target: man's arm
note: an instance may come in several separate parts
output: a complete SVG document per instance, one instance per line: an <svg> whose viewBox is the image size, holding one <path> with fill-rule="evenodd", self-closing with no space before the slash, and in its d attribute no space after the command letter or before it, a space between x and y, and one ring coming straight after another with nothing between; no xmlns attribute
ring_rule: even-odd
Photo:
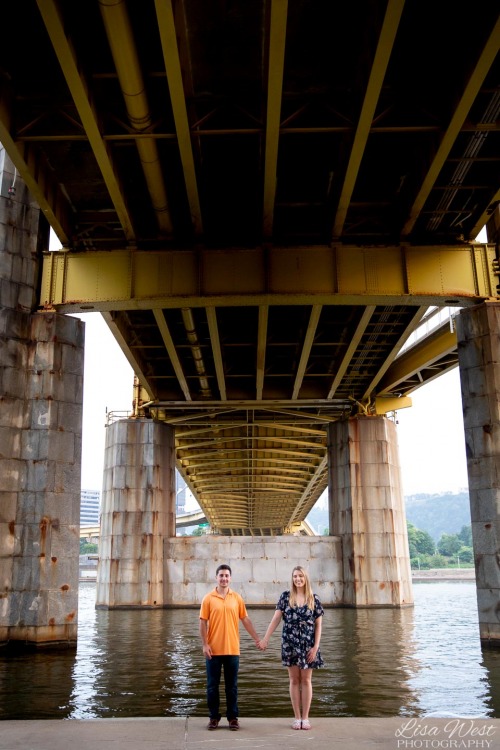
<svg viewBox="0 0 500 750"><path fill-rule="evenodd" d="M203 653L207 659L211 659L212 655L212 650L208 643L208 620L200 618L199 621L199 631L202 643Z"/></svg>
<svg viewBox="0 0 500 750"><path fill-rule="evenodd" d="M240 619L244 627L253 639L258 647L259 645L259 638L257 634L249 616L248 615Z"/></svg>

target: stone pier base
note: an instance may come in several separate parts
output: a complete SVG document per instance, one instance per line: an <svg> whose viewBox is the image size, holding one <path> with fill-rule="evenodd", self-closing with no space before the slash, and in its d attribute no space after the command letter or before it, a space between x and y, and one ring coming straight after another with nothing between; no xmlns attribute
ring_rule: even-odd
<svg viewBox="0 0 500 750"><path fill-rule="evenodd" d="M9 190L16 178L14 167L0 145L0 642L27 646L76 645L77 634L82 410L84 325L77 318L36 312L40 254L48 246L49 228L21 179L17 178L15 191Z"/></svg>
<svg viewBox="0 0 500 750"><path fill-rule="evenodd" d="M483 644L500 647L500 398L500 303L487 303L464 309L457 318L457 333L469 486L473 544L475 561L480 637Z"/></svg>
<svg viewBox="0 0 500 750"><path fill-rule="evenodd" d="M330 472L329 482L330 520L330 532L342 539L343 567L343 603L349 606L362 607L381 606L396 607L413 605L413 598L403 492L401 485L396 425L384 416L358 417L333 423L329 428Z"/></svg>
<svg viewBox="0 0 500 750"><path fill-rule="evenodd" d="M83 395L83 325L80 320L53 314L40 314L31 316L29 341L9 340L10 351L17 353L10 367L2 367L3 397L0 412L0 474L2 481L0 492L0 642L20 642L26 645L43 646L61 644L76 645L78 601L82 399Z"/></svg>
<svg viewBox="0 0 500 750"><path fill-rule="evenodd" d="M164 602L164 539L175 534L175 474L173 429L168 425L143 419L133 420L128 419L107 426L106 439L103 490L101 509L101 530L97 579L96 608L138 607L143 608L163 607Z"/></svg>

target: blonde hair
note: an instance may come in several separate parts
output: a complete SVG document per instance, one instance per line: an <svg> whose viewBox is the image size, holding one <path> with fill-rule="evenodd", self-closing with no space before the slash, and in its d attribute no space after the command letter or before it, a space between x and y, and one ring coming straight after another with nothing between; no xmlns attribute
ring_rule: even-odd
<svg viewBox="0 0 500 750"><path fill-rule="evenodd" d="M293 575L295 571L297 571L303 574L305 581L305 602L308 608L313 611L315 606L314 596L309 578L307 572L300 566L296 566L292 569L290 592L290 606L294 608L297 607L297 589L293 580Z"/></svg>

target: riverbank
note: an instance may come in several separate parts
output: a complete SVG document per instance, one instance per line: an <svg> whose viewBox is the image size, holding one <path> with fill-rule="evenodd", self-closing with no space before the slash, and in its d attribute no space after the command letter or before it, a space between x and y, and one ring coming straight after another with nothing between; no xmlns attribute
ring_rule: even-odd
<svg viewBox="0 0 500 750"><path fill-rule="evenodd" d="M475 568L450 569L443 568L441 569L430 569L412 570L412 581L449 581L451 580L464 581L475 580ZM81 582L91 582L95 583L97 579L95 573L87 573L81 574L79 580Z"/></svg>
<svg viewBox="0 0 500 750"><path fill-rule="evenodd" d="M451 569L442 568L438 569L430 569L412 570L412 581L448 581L452 580L461 581L466 581L475 580L475 568L449 568Z"/></svg>

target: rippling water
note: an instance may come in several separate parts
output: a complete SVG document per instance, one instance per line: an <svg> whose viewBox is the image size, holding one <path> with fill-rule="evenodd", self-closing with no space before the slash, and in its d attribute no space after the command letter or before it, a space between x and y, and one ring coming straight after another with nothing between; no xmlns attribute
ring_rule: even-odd
<svg viewBox="0 0 500 750"><path fill-rule="evenodd" d="M500 651L480 649L474 582L435 582L414 584L415 608L400 610L383 609L371 610L329 609L325 611L321 649L327 666L314 672L312 716L413 716L458 714L500 718ZM198 610L95 611L94 607L95 583L80 584L79 640L76 652L0 653L0 719L153 717L158 716L205 715L205 667L198 636ZM280 662L280 634L276 631L266 652L259 652L242 627L242 654L240 664L239 695L240 715L251 717L291 716L287 672ZM263 635L273 610L249 610L258 633Z"/></svg>

